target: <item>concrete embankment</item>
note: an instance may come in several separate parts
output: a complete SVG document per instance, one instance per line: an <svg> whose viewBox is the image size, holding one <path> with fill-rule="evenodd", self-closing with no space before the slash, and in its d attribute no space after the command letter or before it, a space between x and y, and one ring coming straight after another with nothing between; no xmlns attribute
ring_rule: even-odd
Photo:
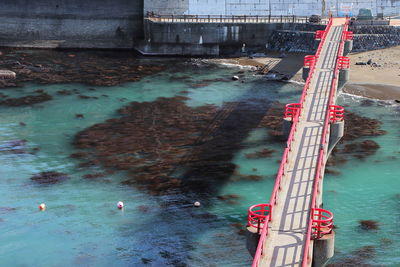
<svg viewBox="0 0 400 267"><path fill-rule="evenodd" d="M67 1L55 0L39 0L35 1L17 0L2 0L0 11L0 46L50 48L110 48L119 49L132 48L134 41L143 37L143 1L119 0L71 0Z"/></svg>
<svg viewBox="0 0 400 267"><path fill-rule="evenodd" d="M136 48L144 54L153 55L213 55L212 56L237 54L241 52L247 54L251 54L255 52L262 52L266 50L293 52L301 52L310 53L314 51L317 45L315 38L315 31L324 29L325 25L321 25L305 23L226 23L160 22L154 21L150 19L145 19L144 26L144 32L145 38ZM357 25L350 28L354 33L354 44L353 51L364 51L378 49L398 45L400 44L400 27L388 26L373 26Z"/></svg>
<svg viewBox="0 0 400 267"><path fill-rule="evenodd" d="M299 32L305 32L304 38L309 38L317 30L324 29L324 25L297 23L190 23L156 22L146 18L144 25L144 32L145 36L144 41L136 48L144 54L163 54L164 52L173 55L219 55L230 54L240 51L249 52L266 49L271 36L275 36L276 31L286 31L292 34Z"/></svg>

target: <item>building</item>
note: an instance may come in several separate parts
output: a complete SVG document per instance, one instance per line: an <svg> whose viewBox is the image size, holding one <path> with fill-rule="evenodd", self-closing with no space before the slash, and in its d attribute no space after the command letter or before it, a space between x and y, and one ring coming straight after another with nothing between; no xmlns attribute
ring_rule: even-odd
<svg viewBox="0 0 400 267"><path fill-rule="evenodd" d="M153 12L157 14L174 15L255 15L261 16L270 15L275 16L286 15L308 16L315 14L326 16L331 13L336 16L351 14L357 15L360 8L367 8L371 9L374 15L382 13L386 16L396 15L400 13L400 0L356 0L352 1L344 0L145 0L144 5L145 12Z"/></svg>

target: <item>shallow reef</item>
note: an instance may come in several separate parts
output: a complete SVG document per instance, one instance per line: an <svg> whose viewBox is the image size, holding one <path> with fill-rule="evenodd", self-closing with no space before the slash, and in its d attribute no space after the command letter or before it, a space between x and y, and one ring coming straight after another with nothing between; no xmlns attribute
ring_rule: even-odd
<svg viewBox="0 0 400 267"><path fill-rule="evenodd" d="M273 103L262 100L250 100L226 103L221 107L206 105L194 108L185 104L187 98L182 95L170 98L160 98L151 102L133 102L117 111L120 116L92 126L76 134L73 145L79 150L70 156L80 160L79 167L84 168L102 167L110 171L128 171L127 179L122 183L134 185L153 194L166 194L185 191L212 192L214 187L228 180L233 181L246 180L259 181L265 177L257 175L245 175L238 173L238 166L232 163L234 153L246 147L243 142L251 129L266 128L269 134L268 142L280 142L284 139L282 135L283 104L277 102ZM336 148L328 162L329 166L346 163L347 159L346 154L350 153L355 157L361 158L373 154L380 147L373 140L354 142L359 137L384 134L378 121L347 112L346 136L343 140L342 148ZM268 157L276 150L265 148L245 156L250 159ZM368 125L366 131L359 131L358 125ZM96 178L89 175L85 178ZM332 170L332 174L339 174Z"/></svg>
<svg viewBox="0 0 400 267"><path fill-rule="evenodd" d="M67 174L55 172L56 171L45 171L47 172L43 172L33 175L30 179L35 182L39 184L45 185L54 184L60 183L70 178Z"/></svg>
<svg viewBox="0 0 400 267"><path fill-rule="evenodd" d="M153 74L166 69L162 64L153 63L149 60L139 60L132 52L94 51L69 51L41 50L35 51L8 49L2 49L3 54L0 60L0 65L4 68L16 72L16 79L12 80L0 80L0 88L14 87L18 86L23 82L32 82L40 84L71 83L81 83L90 85L105 86L114 86L124 82L139 81L142 77ZM68 92L60 92L60 94L65 94Z"/></svg>

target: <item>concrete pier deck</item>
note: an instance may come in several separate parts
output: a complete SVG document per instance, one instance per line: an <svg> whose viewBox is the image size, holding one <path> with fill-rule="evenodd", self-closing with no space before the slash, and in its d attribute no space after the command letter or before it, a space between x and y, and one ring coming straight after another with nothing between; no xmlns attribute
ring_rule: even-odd
<svg viewBox="0 0 400 267"><path fill-rule="evenodd" d="M297 125L297 130L294 135L287 171L282 179L281 190L278 195L277 205L274 207L272 215L274 219L270 222L268 234L265 240L261 260L259 266L301 266L304 258L303 252L306 241L314 183L324 125L337 56L346 19L334 19L331 28L328 33L316 65L304 104L303 109Z"/></svg>

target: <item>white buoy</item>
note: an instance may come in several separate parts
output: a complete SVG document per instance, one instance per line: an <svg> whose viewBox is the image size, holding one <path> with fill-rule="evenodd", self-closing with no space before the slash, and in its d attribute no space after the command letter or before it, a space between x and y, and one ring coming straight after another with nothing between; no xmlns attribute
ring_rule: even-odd
<svg viewBox="0 0 400 267"><path fill-rule="evenodd" d="M124 203L121 201L120 200L117 204L118 209L122 209L124 207Z"/></svg>
<svg viewBox="0 0 400 267"><path fill-rule="evenodd" d="M200 207L201 205L202 204L198 201L194 202L194 204L195 207Z"/></svg>
<svg viewBox="0 0 400 267"><path fill-rule="evenodd" d="M46 209L46 205L43 203L42 202L39 206L39 210L44 211Z"/></svg>

